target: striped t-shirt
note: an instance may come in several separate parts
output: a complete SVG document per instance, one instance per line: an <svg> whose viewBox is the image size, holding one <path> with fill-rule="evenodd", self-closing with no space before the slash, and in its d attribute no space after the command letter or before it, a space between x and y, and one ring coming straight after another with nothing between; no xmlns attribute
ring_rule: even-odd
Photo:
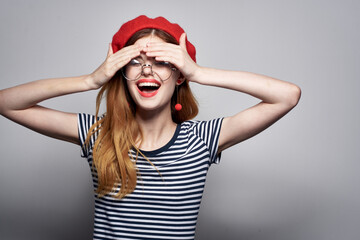
<svg viewBox="0 0 360 240"><path fill-rule="evenodd" d="M136 164L139 172L135 191L119 201L110 194L99 199L95 193L94 239L194 239L196 224L208 169L211 164L219 162L220 157L217 153L218 149L218 139L223 118L220 118L208 121L186 121L178 125L172 138L165 146L153 151L141 151L154 164L156 169L140 155ZM82 145L85 140L89 129L95 122L95 116L84 114L78 114L78 121L79 137ZM87 158L89 165L92 166L92 147L96 138L92 137L89 148L82 150L82 157ZM97 173L92 173L94 189L97 189ZM128 154L135 157L136 153L132 151Z"/></svg>

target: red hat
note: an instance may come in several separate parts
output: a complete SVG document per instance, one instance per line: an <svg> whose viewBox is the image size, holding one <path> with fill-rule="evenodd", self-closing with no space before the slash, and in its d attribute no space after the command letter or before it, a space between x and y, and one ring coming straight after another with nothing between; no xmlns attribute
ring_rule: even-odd
<svg viewBox="0 0 360 240"><path fill-rule="evenodd" d="M185 32L179 25L174 23L170 23L168 20L163 17L158 17L153 19L148 17L144 15L141 15L134 19L127 22L122 25L117 33L113 36L112 43L112 48L114 53L123 48L132 35L138 31L147 28L153 28L162 30L166 32L175 38L179 42L181 34ZM186 45L187 51L191 58L196 62L196 50L194 46L186 39Z"/></svg>

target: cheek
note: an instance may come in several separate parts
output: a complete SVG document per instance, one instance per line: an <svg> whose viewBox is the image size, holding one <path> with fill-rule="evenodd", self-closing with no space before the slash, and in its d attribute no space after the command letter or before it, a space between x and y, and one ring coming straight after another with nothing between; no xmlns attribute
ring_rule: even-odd
<svg viewBox="0 0 360 240"><path fill-rule="evenodd" d="M170 98L171 100L172 96L176 93L176 86L175 82L173 83L171 83L167 86L166 93L167 98Z"/></svg>
<svg viewBox="0 0 360 240"><path fill-rule="evenodd" d="M128 90L130 91L128 92L132 92L136 87L136 86L133 82L127 81L126 80L126 85Z"/></svg>

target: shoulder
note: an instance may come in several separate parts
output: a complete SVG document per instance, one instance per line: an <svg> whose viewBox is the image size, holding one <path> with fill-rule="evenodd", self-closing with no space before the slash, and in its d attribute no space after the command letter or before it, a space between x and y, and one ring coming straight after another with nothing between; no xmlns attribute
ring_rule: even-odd
<svg viewBox="0 0 360 240"><path fill-rule="evenodd" d="M219 162L220 156L217 154L218 150L218 142L223 118L218 118L214 119L205 121L195 120L186 121L182 123L182 132L185 136L186 133L188 137L188 144L195 148L199 148L199 146L206 150L209 154L210 163L215 163Z"/></svg>
<svg viewBox="0 0 360 240"><path fill-rule="evenodd" d="M220 128L223 120L224 119L222 116L221 118L217 118L209 120L189 120L182 123L181 124L182 128L192 130L212 129L216 128Z"/></svg>
<svg viewBox="0 0 360 240"><path fill-rule="evenodd" d="M214 118L216 119L206 120L190 120L186 121L181 124L181 131L189 133L190 135L193 134L200 137L201 138L206 138L210 136L218 136L221 129L223 118Z"/></svg>
<svg viewBox="0 0 360 240"><path fill-rule="evenodd" d="M96 116L94 115L89 114L85 113L78 113L78 135L81 145L83 148L83 152L82 156L87 156L89 151L91 150L94 145L99 133L100 132L96 130L97 128L98 127L92 128L96 122ZM102 117L103 119L104 115L97 118L98 122Z"/></svg>

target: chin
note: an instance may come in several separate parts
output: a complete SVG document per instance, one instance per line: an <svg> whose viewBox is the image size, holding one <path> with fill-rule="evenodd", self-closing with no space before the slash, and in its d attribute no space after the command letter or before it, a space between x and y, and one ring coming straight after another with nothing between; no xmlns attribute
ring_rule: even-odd
<svg viewBox="0 0 360 240"><path fill-rule="evenodd" d="M159 111L164 111L162 110L169 108L170 110L170 105L168 104L163 104L147 103L137 104L139 103L135 104L137 105L137 109L141 109L143 111L154 111L158 112Z"/></svg>

